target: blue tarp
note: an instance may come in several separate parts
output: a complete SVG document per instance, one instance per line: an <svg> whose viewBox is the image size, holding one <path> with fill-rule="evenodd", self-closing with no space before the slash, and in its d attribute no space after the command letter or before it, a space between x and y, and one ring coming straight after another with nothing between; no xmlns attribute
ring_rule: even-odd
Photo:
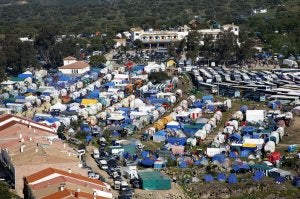
<svg viewBox="0 0 300 199"><path fill-rule="evenodd" d="M218 161L219 163L223 163L225 160L226 156L223 154L217 154L212 157L212 161Z"/></svg>
<svg viewBox="0 0 300 199"><path fill-rule="evenodd" d="M228 179L228 183L230 184L234 184L238 182L237 177L236 179L236 174L233 173L229 175Z"/></svg>
<svg viewBox="0 0 300 199"><path fill-rule="evenodd" d="M217 176L217 180L220 181L226 181L226 175L223 173L219 173Z"/></svg>
<svg viewBox="0 0 300 199"><path fill-rule="evenodd" d="M61 76L58 81L69 81L70 79L70 77L63 75L65 76Z"/></svg>
<svg viewBox="0 0 300 199"><path fill-rule="evenodd" d="M207 182L213 182L214 180L213 176L209 174L208 174L204 176L204 181Z"/></svg>
<svg viewBox="0 0 300 199"><path fill-rule="evenodd" d="M182 146L186 145L186 142L187 138L183 138L169 137L167 140L167 142L173 145L177 144L178 145L182 145Z"/></svg>
<svg viewBox="0 0 300 199"><path fill-rule="evenodd" d="M292 184L297 187L300 188L300 177L295 177L293 180Z"/></svg>
<svg viewBox="0 0 300 199"><path fill-rule="evenodd" d="M88 98L92 98L90 99L97 98L95 99L99 98L100 91L97 89L93 90L93 91L89 93Z"/></svg>
<svg viewBox="0 0 300 199"><path fill-rule="evenodd" d="M52 118L47 118L46 121L50 123L53 123L59 121L59 119L51 117Z"/></svg>
<svg viewBox="0 0 300 199"><path fill-rule="evenodd" d="M134 66L132 69L132 71L135 71L144 70L144 66L142 65L136 65L138 66Z"/></svg>
<svg viewBox="0 0 300 199"><path fill-rule="evenodd" d="M261 171L256 171L253 177L253 180L257 182L261 180L262 180L263 176L264 178L264 173Z"/></svg>

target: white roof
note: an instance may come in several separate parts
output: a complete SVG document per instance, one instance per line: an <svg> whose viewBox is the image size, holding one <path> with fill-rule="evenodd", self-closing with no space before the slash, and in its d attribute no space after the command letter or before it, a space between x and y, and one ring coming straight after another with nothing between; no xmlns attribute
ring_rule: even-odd
<svg viewBox="0 0 300 199"><path fill-rule="evenodd" d="M11 85L15 83L14 81L8 80L6 81L4 81L0 84L3 85Z"/></svg>

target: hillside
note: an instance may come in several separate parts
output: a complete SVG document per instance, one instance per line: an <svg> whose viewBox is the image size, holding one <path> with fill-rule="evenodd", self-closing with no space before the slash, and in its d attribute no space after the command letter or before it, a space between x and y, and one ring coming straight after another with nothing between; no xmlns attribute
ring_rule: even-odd
<svg viewBox="0 0 300 199"><path fill-rule="evenodd" d="M167 28L176 26L186 24L197 15L200 20L203 27L208 27L207 21L214 20L220 23L234 23L238 24L252 36L256 33L263 41L276 46L277 48L290 45L299 44L300 26L299 18L300 0L241 0L237 1L227 0L154 0L150 1L146 0L29 0L25 1L11 0L2 0L0 4L0 33L5 34L14 34L18 33L20 36L29 35L35 35L43 26L50 26L62 33L102 32L106 32L114 34L117 32L127 30L131 27L136 26L141 26L144 28ZM253 15L252 10L258 8L265 8L269 11L265 14ZM282 38L281 34L288 35L288 38ZM273 33L278 30L278 34ZM295 45L297 49L299 45Z"/></svg>

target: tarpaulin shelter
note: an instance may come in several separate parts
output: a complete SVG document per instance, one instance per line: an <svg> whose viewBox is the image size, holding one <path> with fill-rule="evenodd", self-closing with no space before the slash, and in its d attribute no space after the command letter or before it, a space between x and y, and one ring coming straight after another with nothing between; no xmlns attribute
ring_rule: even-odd
<svg viewBox="0 0 300 199"><path fill-rule="evenodd" d="M292 182L293 185L299 188L300 188L300 177L294 177L294 178Z"/></svg>
<svg viewBox="0 0 300 199"><path fill-rule="evenodd" d="M179 123L175 121L170 121L172 122L167 123L166 128L169 129L180 129L180 124Z"/></svg>
<svg viewBox="0 0 300 199"><path fill-rule="evenodd" d="M248 158L250 154L250 151L248 150L243 150L240 152L240 156L244 158Z"/></svg>
<svg viewBox="0 0 300 199"><path fill-rule="evenodd" d="M213 182L214 181L214 177L212 175L208 174L207 173L204 177L204 181L207 182Z"/></svg>
<svg viewBox="0 0 300 199"><path fill-rule="evenodd" d="M233 173L229 175L228 179L228 183L231 184L236 184L238 181L236 176L237 175Z"/></svg>
<svg viewBox="0 0 300 199"><path fill-rule="evenodd" d="M285 183L286 182L286 178L281 176L277 176L276 178L275 176L275 182L278 183Z"/></svg>
<svg viewBox="0 0 300 199"><path fill-rule="evenodd" d="M240 109L240 110L242 113L246 113L246 112L248 109L249 108L245 105L243 105Z"/></svg>
<svg viewBox="0 0 300 199"><path fill-rule="evenodd" d="M226 174L222 173L219 173L217 176L217 180L220 181L224 182L225 180L226 182Z"/></svg>

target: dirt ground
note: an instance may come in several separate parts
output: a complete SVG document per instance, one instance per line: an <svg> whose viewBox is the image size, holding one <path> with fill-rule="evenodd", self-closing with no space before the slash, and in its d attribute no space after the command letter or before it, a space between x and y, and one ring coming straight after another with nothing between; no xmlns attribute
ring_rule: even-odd
<svg viewBox="0 0 300 199"><path fill-rule="evenodd" d="M134 198L143 199L183 199L188 198L184 193L181 187L177 184L172 182L170 190L147 190L135 189L135 194Z"/></svg>
<svg viewBox="0 0 300 199"><path fill-rule="evenodd" d="M284 136L282 141L279 143L277 147L283 150L283 149L287 150L288 145L297 144L299 148L300 146L300 117L295 117L293 123L290 127L286 127L285 130L285 136Z"/></svg>

